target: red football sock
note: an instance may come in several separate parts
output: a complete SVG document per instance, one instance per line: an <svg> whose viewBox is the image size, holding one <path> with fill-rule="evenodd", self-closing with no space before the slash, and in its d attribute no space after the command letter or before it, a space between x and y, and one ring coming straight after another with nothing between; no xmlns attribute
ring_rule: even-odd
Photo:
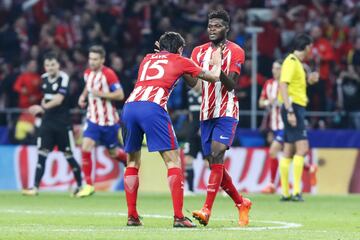
<svg viewBox="0 0 360 240"><path fill-rule="evenodd" d="M139 186L138 169L134 167L127 167L124 176L125 191L128 210L128 216L133 216L134 218L138 218L138 215L136 207L137 197L138 188Z"/></svg>
<svg viewBox="0 0 360 240"><path fill-rule="evenodd" d="M273 183L274 184L276 179L278 168L278 160L279 159L270 157L269 159L270 163L271 173L271 183Z"/></svg>
<svg viewBox="0 0 360 240"><path fill-rule="evenodd" d="M183 204L183 193L184 189L183 182L183 178L182 169L178 168L171 168L169 169L168 170L168 181L172 197L174 212L174 216L178 218L183 218L184 216L182 212Z"/></svg>
<svg viewBox="0 0 360 240"><path fill-rule="evenodd" d="M116 153L116 160L118 160L118 161L123 163L126 167L127 163L127 155L125 151L123 149L119 148L118 149Z"/></svg>
<svg viewBox="0 0 360 240"><path fill-rule="evenodd" d="M222 189L231 197L236 205L241 204L242 204L243 200L242 196L238 192L232 181L232 179L228 172L224 167L223 170L223 176L221 184Z"/></svg>
<svg viewBox="0 0 360 240"><path fill-rule="evenodd" d="M92 176L92 165L91 152L83 151L82 152L82 166L83 172L85 176L85 180L88 185L93 185Z"/></svg>
<svg viewBox="0 0 360 240"><path fill-rule="evenodd" d="M224 165L222 164L212 164L211 166L210 164L211 171L207 187L207 193L206 200L204 206L210 210L212 209L213 203L215 199L217 193L219 189L221 182L222 182Z"/></svg>

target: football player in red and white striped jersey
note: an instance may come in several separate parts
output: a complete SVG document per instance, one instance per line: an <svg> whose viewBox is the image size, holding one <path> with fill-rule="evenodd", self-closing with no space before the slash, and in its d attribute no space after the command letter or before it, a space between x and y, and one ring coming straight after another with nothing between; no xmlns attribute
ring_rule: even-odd
<svg viewBox="0 0 360 240"><path fill-rule="evenodd" d="M159 38L159 52L146 55L140 64L137 82L133 91L130 95L124 106L122 114L122 121L124 145L125 151L129 154L128 163L124 176L124 181L126 197L128 209L128 226L142 226L136 206L139 183L138 171L140 167L141 148L144 135L146 135L147 145L150 152L158 151L161 155L165 163L168 170L168 180L173 202L174 216L174 227L181 227L190 228L195 226L189 219L185 217L182 210L183 206L183 178L180 160L178 150L178 145L169 114L167 113L166 106L169 97L179 78L187 73L190 77L186 81L191 87L195 86L199 78L212 82L219 81L221 69L221 48L218 49L209 60L209 64L214 66L210 71L201 69L198 65L191 60L181 56L185 42L183 38L179 33L173 32L166 32Z"/></svg>
<svg viewBox="0 0 360 240"><path fill-rule="evenodd" d="M208 61L213 52L217 47L222 46L223 50L222 71L220 75L220 81L213 83L202 81L202 95L201 114L200 118L201 122L201 137L204 157L209 161L211 171L207 188L207 194L205 204L201 210L193 212L193 216L203 225L207 225L211 214L211 209L219 188L220 187L232 198L239 212L239 225L244 226L248 225L248 214L251 207L251 201L241 196L234 185L230 176L224 166L224 156L225 152L232 144L238 121L239 108L238 101L235 92L235 85L240 73L241 67L245 59L245 54L243 49L235 43L227 40L227 34L230 28L230 18L227 12L223 10L218 10L209 13L208 18L208 25L207 29L210 41L195 48L192 53L191 58L200 66L206 69L210 69Z"/></svg>
<svg viewBox="0 0 360 240"><path fill-rule="evenodd" d="M272 69L273 78L266 81L263 87L260 97L259 102L259 106L262 108L268 108L269 114L265 117L269 117L268 125L273 133L274 137L270 147L269 153L269 157L271 173L271 180L269 184L261 191L264 193L275 193L276 189L275 184L277 174L278 166L278 155L282 149L283 143L284 128L284 124L281 117L280 110L280 105L277 100L279 91L279 81L281 70L281 62L276 60L273 64Z"/></svg>
<svg viewBox="0 0 360 240"><path fill-rule="evenodd" d="M124 99L124 93L117 76L111 68L104 66L105 58L105 49L101 46L92 46L89 51L89 68L85 70L84 77L85 83L85 87L79 99L79 103L80 107L84 108L87 101L87 120L84 128L82 148L82 166L85 177L86 184L83 188L77 195L77 197L84 197L92 195L95 190L92 178L92 165L91 152L98 141L107 147L111 157L126 164L126 154L118 145L118 140L117 136L119 127L119 116L115 107L112 101L120 101Z"/></svg>

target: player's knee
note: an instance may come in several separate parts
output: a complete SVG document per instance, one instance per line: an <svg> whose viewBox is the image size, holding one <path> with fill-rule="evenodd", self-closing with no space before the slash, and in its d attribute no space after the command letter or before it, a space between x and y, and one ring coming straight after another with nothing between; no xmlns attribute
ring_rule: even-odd
<svg viewBox="0 0 360 240"><path fill-rule="evenodd" d="M294 154L301 156L305 156L307 155L309 151L309 147L307 146L302 146L296 149L296 153Z"/></svg>
<svg viewBox="0 0 360 240"><path fill-rule="evenodd" d="M270 149L269 154L271 158L276 158L277 157L277 153L274 149Z"/></svg>
<svg viewBox="0 0 360 240"><path fill-rule="evenodd" d="M114 149L109 149L109 153L110 157L115 158L117 157L116 150Z"/></svg>
<svg viewBox="0 0 360 240"><path fill-rule="evenodd" d="M95 145L95 143L92 139L86 138L84 138L82 145L82 151L84 151L88 152L92 150Z"/></svg>
<svg viewBox="0 0 360 240"><path fill-rule="evenodd" d="M71 158L73 157L73 153L71 151L68 151L64 152L64 155L66 159Z"/></svg>
<svg viewBox="0 0 360 240"><path fill-rule="evenodd" d="M214 150L211 154L211 164L222 164L224 161L223 157L224 159L225 150Z"/></svg>
<svg viewBox="0 0 360 240"><path fill-rule="evenodd" d="M140 168L141 162L141 158L140 160L141 153L139 152L134 152L136 153L131 153L128 155L127 162L127 167L133 167Z"/></svg>

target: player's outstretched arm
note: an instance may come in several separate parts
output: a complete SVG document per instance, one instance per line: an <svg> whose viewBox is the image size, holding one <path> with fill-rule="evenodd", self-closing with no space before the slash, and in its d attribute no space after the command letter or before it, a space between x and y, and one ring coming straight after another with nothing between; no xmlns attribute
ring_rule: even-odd
<svg viewBox="0 0 360 240"><path fill-rule="evenodd" d="M85 108L86 104L86 100L88 95L88 91L86 87L85 87L82 93L79 98L78 103L78 104L81 108Z"/></svg>
<svg viewBox="0 0 360 240"><path fill-rule="evenodd" d="M108 92L94 91L90 92L94 95L93 96L102 98L113 101L121 101L123 100L125 96L123 91L122 88L119 88L112 92Z"/></svg>

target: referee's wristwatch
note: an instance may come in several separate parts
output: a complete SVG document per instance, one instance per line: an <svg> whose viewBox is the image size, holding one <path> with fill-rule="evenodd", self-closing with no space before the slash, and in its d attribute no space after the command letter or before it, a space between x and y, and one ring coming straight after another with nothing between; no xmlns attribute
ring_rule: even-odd
<svg viewBox="0 0 360 240"><path fill-rule="evenodd" d="M292 107L286 110L287 112L287 114L294 114L294 111Z"/></svg>

